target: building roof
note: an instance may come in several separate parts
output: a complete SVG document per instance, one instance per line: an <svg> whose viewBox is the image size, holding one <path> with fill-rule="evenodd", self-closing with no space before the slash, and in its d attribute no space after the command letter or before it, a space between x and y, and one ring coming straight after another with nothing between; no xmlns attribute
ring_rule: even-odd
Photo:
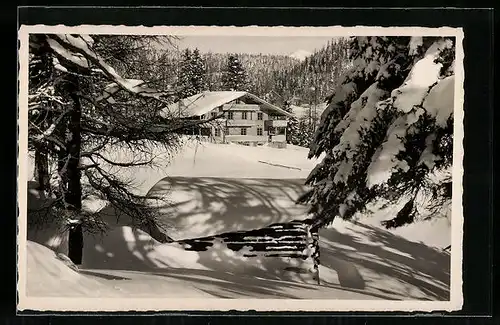
<svg viewBox="0 0 500 325"><path fill-rule="evenodd" d="M265 109L273 111L291 117L293 115L278 107L269 103L266 101L248 92L242 91L207 91L188 97L167 106L166 110L162 114L167 115L172 114L176 115L180 113L182 117L189 117L200 116L207 113L220 106L240 98L246 97L258 103Z"/></svg>

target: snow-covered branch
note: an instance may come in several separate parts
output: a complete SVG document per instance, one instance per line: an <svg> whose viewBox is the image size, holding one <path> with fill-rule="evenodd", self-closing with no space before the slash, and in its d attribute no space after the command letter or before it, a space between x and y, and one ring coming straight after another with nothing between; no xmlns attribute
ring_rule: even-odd
<svg viewBox="0 0 500 325"><path fill-rule="evenodd" d="M157 100L163 100L160 98L176 94L172 91L159 92L150 88L144 87L138 87L138 83L137 80L131 79L126 79L122 77L116 72L114 68L109 65L92 50L90 48L86 41L80 36L74 36L67 34L59 34L57 35L51 35L47 36L47 40L55 52L61 56L83 68L88 69L89 67L89 62L98 67L115 85L132 94L147 98L153 98Z"/></svg>
<svg viewBox="0 0 500 325"><path fill-rule="evenodd" d="M69 109L61 114L54 120L50 126L39 135L34 137L34 140L40 142L44 140L46 138L52 135L56 128L62 120L69 112Z"/></svg>

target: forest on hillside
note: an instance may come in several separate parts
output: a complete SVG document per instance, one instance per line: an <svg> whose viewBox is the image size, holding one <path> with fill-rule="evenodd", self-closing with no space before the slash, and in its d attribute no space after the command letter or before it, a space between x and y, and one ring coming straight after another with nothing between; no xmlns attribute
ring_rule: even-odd
<svg viewBox="0 0 500 325"><path fill-rule="evenodd" d="M160 54L167 70L176 72L169 78L171 83L176 85L180 89L194 88L190 91L183 92L190 95L205 90L227 90L227 74L236 69L241 69L239 90L246 90L279 106L284 107L286 102L296 105L309 105L323 102L335 87L341 75L348 68L348 41L343 39L333 40L302 61L286 55L235 53L200 53L197 48L180 51L167 50Z"/></svg>

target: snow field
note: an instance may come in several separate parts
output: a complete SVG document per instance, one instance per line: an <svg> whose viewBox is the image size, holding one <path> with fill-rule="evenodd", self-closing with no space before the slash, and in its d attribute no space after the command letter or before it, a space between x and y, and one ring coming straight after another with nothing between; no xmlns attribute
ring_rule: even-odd
<svg viewBox="0 0 500 325"><path fill-rule="evenodd" d="M387 211L369 218L360 217L356 223L336 219L332 226L320 232L321 246L321 286L317 286L309 271L310 261L305 262L263 257L245 258L219 243L204 252L190 252L175 244L161 244L143 231L131 228L123 218L118 223L111 213L102 213L110 229L104 237L85 234L84 258L78 274L66 266L49 250L39 248L39 243L64 254L64 235L56 235L57 227L52 227L29 237L28 246L38 247L28 249L28 293L43 296L112 296L126 293L130 296L195 297L282 297L340 299L447 299L449 279L449 256L430 246L443 247L450 227L445 223L431 224L416 224L393 231L382 229L378 222L391 214ZM250 229L297 218L304 214L305 208L291 204L303 188L299 179L306 177L315 164L305 158L308 149L293 148L281 149L205 143L197 145L189 143L170 164L158 170L137 169L131 173L142 185L142 193L164 191L173 195L168 198L176 204L176 210L165 211L175 217L168 218L174 239L191 238L229 231ZM300 171L261 164L258 160L303 167ZM55 284L60 276L68 280Z"/></svg>

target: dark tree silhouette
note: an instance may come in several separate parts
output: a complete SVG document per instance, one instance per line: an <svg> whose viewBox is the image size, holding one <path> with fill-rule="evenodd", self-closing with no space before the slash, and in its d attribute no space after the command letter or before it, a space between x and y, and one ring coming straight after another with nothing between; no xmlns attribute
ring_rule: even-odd
<svg viewBox="0 0 500 325"><path fill-rule="evenodd" d="M121 169L138 166L154 166L157 151L173 154L180 145L178 131L193 126L196 122L181 121L165 108L178 93L174 90L158 90L150 85L148 78L157 85L162 85L162 80L154 78L162 68L151 50L152 42L163 42L165 38L125 36L99 36L32 34L30 38L29 97L29 122L28 137L29 149L35 156L39 187L52 202L50 206L34 212L34 223L53 222L57 220L75 229L69 233L78 239L80 231L100 232L106 230L103 222L93 213L82 208L82 202L86 197L95 196L102 199L115 210L117 219L125 216L131 219L131 225L149 231L163 227L154 204L150 204L150 198L134 192L130 181L120 174ZM116 161L108 154L117 150L126 153L130 161ZM157 240L166 240L166 236L160 236ZM105 55L113 66L103 59ZM51 214L52 220L47 219L47 213ZM78 260L76 252L72 258Z"/></svg>

